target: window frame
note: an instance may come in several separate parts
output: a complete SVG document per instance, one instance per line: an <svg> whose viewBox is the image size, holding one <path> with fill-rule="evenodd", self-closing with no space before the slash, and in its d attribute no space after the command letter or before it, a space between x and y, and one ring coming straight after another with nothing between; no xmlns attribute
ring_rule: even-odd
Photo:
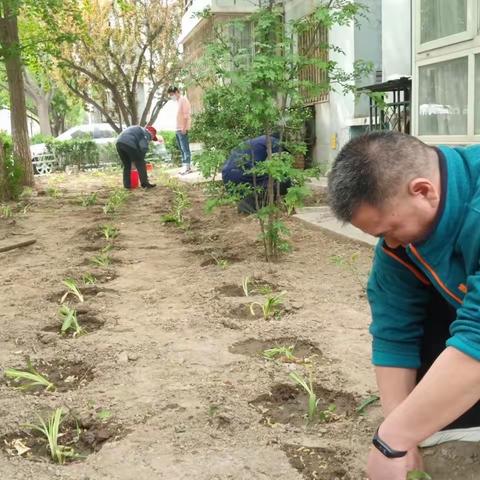
<svg viewBox="0 0 480 480"><path fill-rule="evenodd" d="M421 43L421 0L415 0L415 43L416 54L420 53L473 39L477 32L477 20L478 8L475 8L474 0L467 0L467 27L465 31L454 34L427 42Z"/></svg>
<svg viewBox="0 0 480 480"><path fill-rule="evenodd" d="M480 133L475 134L475 106L474 102L475 96L475 55L480 53L480 47L476 46L468 49L417 61L415 67L415 73L413 81L413 110L415 113L412 118L413 122L413 132L418 138L427 143L461 144L466 143L475 143L480 142ZM443 134L435 135L421 135L418 129L419 125L419 69L424 66L431 65L457 59L467 57L468 62L467 81L467 131L465 135L447 135Z"/></svg>

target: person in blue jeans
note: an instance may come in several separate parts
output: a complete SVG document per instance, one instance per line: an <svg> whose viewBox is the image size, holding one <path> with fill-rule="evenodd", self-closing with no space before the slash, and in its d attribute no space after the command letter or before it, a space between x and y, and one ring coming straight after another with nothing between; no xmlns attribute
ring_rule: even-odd
<svg viewBox="0 0 480 480"><path fill-rule="evenodd" d="M191 155L189 143L188 132L191 127L191 108L190 103L186 97L182 95L177 87L173 86L167 89L170 99L177 102L178 106L176 122L176 138L178 146L181 152L182 160L182 169L181 174L187 174L191 172Z"/></svg>

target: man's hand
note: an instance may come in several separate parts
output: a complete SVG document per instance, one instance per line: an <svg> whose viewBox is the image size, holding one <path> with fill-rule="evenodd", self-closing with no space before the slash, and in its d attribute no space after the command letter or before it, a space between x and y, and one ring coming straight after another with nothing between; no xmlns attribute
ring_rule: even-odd
<svg viewBox="0 0 480 480"><path fill-rule="evenodd" d="M421 454L417 448L410 450L405 457L394 459L390 459L386 457L378 450L373 446L369 455L367 466L367 475L370 480L406 480L408 472L412 470L423 470L423 460Z"/></svg>
<svg viewBox="0 0 480 480"><path fill-rule="evenodd" d="M181 132L184 136L187 132L187 130L186 129L182 129Z"/></svg>

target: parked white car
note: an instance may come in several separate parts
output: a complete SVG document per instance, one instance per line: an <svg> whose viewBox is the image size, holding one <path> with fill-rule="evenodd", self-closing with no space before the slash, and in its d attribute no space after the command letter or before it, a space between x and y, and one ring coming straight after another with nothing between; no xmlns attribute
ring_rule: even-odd
<svg viewBox="0 0 480 480"><path fill-rule="evenodd" d="M108 123L95 123L93 124L81 125L70 128L54 139L58 141L63 141L75 139L89 138L93 140L96 144L101 145L110 144L115 142L117 134L113 128ZM34 173L42 175L47 174L52 172L55 161L49 153L45 143L31 145L30 148L34 169ZM155 154L168 159L169 156L164 143L164 139L160 135L156 135L159 141L155 143Z"/></svg>

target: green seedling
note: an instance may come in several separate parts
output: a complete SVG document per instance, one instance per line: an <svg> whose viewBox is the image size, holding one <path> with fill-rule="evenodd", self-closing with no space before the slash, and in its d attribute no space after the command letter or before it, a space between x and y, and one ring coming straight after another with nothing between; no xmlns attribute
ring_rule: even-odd
<svg viewBox="0 0 480 480"><path fill-rule="evenodd" d="M104 422L110 419L112 415L112 414L109 410L103 409L97 413L97 418L103 422Z"/></svg>
<svg viewBox="0 0 480 480"><path fill-rule="evenodd" d="M47 196L53 198L58 198L62 195L61 194L60 190L56 187L50 187L45 190Z"/></svg>
<svg viewBox="0 0 480 480"><path fill-rule="evenodd" d="M356 409L356 413L359 415L363 415L366 408L371 405L379 401L379 396L375 395L371 395L361 402L359 406Z"/></svg>
<svg viewBox="0 0 480 480"><path fill-rule="evenodd" d="M62 282L67 288L68 289L62 297L60 303L63 303L69 294L70 294L74 295L82 304L84 302L84 298L77 286L75 280L71 279L67 279L62 281Z"/></svg>
<svg viewBox="0 0 480 480"><path fill-rule="evenodd" d="M85 195L82 197L81 202L82 206L85 207L96 205L97 201L97 194L98 193L94 192L93 193Z"/></svg>
<svg viewBox="0 0 480 480"><path fill-rule="evenodd" d="M294 346L288 346L276 347L269 349L263 351L263 357L272 360L276 359L278 357L283 357L288 360L294 360L295 358L293 354Z"/></svg>
<svg viewBox="0 0 480 480"><path fill-rule="evenodd" d="M326 409L319 412L319 418L320 422L325 423L327 423L333 420L334 420L335 416L336 408L337 408L335 404L331 404Z"/></svg>
<svg viewBox="0 0 480 480"><path fill-rule="evenodd" d="M99 254L94 256L90 260L92 264L102 267L110 265L111 261L111 257L106 253L101 253Z"/></svg>
<svg viewBox="0 0 480 480"><path fill-rule="evenodd" d="M256 292L257 292L262 295L269 295L273 293L273 290L271 286L269 285L259 285L255 287Z"/></svg>
<svg viewBox="0 0 480 480"><path fill-rule="evenodd" d="M119 230L116 226L106 224L101 227L101 231L103 235L106 240L112 240L116 238L119 234Z"/></svg>
<svg viewBox="0 0 480 480"><path fill-rule="evenodd" d="M82 276L84 277L82 278L84 285L95 285L96 281L96 279L93 274L89 273L86 274Z"/></svg>
<svg viewBox="0 0 480 480"><path fill-rule="evenodd" d="M261 308L264 320L268 320L273 317L279 312L279 308L283 303L282 296L287 292L283 291L278 294L274 295L268 295L263 304L258 302L253 302L250 306L250 311L253 316L255 315L255 306L259 306Z"/></svg>
<svg viewBox="0 0 480 480"><path fill-rule="evenodd" d="M242 280L242 288L245 296L248 297L250 294L250 289L251 279L249 276L245 276Z"/></svg>
<svg viewBox="0 0 480 480"><path fill-rule="evenodd" d="M308 395L308 420L311 421L316 417L318 408L318 404L319 400L318 400L314 391L313 390L312 378L310 377L308 382L302 377L295 372L291 372L289 376L299 385L303 388Z"/></svg>
<svg viewBox="0 0 480 480"><path fill-rule="evenodd" d="M61 334L65 334L72 330L73 336L77 336L81 335L86 332L80 325L77 318L76 310L71 308L66 305L62 305L59 311L60 316L62 319Z"/></svg>
<svg viewBox="0 0 480 480"><path fill-rule="evenodd" d="M1 217L4 218L9 218L13 217L13 211L10 205L1 205L0 208Z"/></svg>
<svg viewBox="0 0 480 480"><path fill-rule="evenodd" d="M113 192L110 196L107 202L103 208L103 212L107 215L108 214L115 214L123 204L124 204L128 197L128 192L122 189L118 189Z"/></svg>
<svg viewBox="0 0 480 480"><path fill-rule="evenodd" d="M25 371L15 369L11 368L5 368L4 373L5 377L12 379L15 383L19 384L19 388L23 390L29 390L34 388L38 386L45 387L46 391L55 391L55 385L37 371L34 368L28 359L27 366L27 370Z"/></svg>
<svg viewBox="0 0 480 480"><path fill-rule="evenodd" d="M38 416L39 424L29 424L28 427L41 433L46 438L51 457L56 462L63 465L67 459L74 458L77 456L73 448L65 446L59 444L59 438L61 437L60 428L65 417L64 416L62 408L57 408L46 422L42 417Z"/></svg>
<svg viewBox="0 0 480 480"><path fill-rule="evenodd" d="M222 269L226 269L229 265L229 261L227 259L223 259L218 257L215 255L211 254L212 259L215 261L216 265Z"/></svg>
<svg viewBox="0 0 480 480"><path fill-rule="evenodd" d="M175 196L172 207L169 213L165 214L161 216L161 221L164 223L173 223L178 226L182 226L185 222L184 213L183 213L185 209L189 208L191 204L187 194L179 185L173 182L169 182L168 185L172 190L174 192Z"/></svg>
<svg viewBox="0 0 480 480"><path fill-rule="evenodd" d="M431 476L425 472L417 470L414 470L407 473L407 480L432 480Z"/></svg>

